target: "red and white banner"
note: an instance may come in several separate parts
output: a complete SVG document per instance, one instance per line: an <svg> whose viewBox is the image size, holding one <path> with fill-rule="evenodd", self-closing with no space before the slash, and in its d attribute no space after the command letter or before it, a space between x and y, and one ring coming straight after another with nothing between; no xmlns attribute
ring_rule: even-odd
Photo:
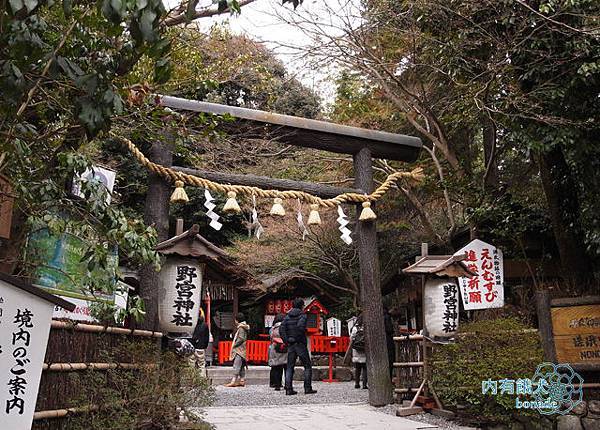
<svg viewBox="0 0 600 430"><path fill-rule="evenodd" d="M471 271L478 274L472 278L458 278L463 306L465 310L472 310L503 307L504 303L504 289L503 258L502 251L494 246L477 239L465 246L454 255L462 255L466 253L468 257L463 261Z"/></svg>

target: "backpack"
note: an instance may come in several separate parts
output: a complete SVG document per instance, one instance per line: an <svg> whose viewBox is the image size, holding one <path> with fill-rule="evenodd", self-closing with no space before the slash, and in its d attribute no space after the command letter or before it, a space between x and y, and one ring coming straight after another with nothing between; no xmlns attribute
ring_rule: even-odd
<svg viewBox="0 0 600 430"><path fill-rule="evenodd" d="M274 348L277 353L286 353L287 351L287 344L284 342L279 333L280 326L272 328L272 343L274 344Z"/></svg>
<svg viewBox="0 0 600 430"><path fill-rule="evenodd" d="M365 339L364 330L362 326L357 326L357 329L352 341L352 348L360 352L365 351Z"/></svg>

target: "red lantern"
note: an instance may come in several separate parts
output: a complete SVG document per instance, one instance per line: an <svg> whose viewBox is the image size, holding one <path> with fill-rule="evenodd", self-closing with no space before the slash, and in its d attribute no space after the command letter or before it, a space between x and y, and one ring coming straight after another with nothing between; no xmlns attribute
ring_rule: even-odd
<svg viewBox="0 0 600 430"><path fill-rule="evenodd" d="M269 300L267 303L267 314L274 314L275 312L275 304L273 300Z"/></svg>
<svg viewBox="0 0 600 430"><path fill-rule="evenodd" d="M284 300L283 303L283 312L285 313L289 312L292 308L292 301L290 300Z"/></svg>
<svg viewBox="0 0 600 430"><path fill-rule="evenodd" d="M282 300L276 300L275 303L275 313L278 314L282 312Z"/></svg>

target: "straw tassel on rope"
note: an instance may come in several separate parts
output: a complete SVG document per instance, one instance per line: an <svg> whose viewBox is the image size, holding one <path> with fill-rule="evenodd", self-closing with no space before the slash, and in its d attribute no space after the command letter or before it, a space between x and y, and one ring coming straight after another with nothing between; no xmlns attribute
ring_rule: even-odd
<svg viewBox="0 0 600 430"><path fill-rule="evenodd" d="M377 219L377 217L373 210L371 208L371 203L367 201L362 203L363 208L359 217L360 222L361 221L371 221Z"/></svg>
<svg viewBox="0 0 600 430"><path fill-rule="evenodd" d="M277 197L278 198L274 198L274 203L270 211L271 216L272 215L279 216L284 216L285 214L285 210L282 204L282 199Z"/></svg>
<svg viewBox="0 0 600 430"><path fill-rule="evenodd" d="M184 182L180 180L176 180L178 181L175 181L175 189L172 194L170 198L170 202L173 203L186 203L190 200L189 199L185 190L183 187L184 186Z"/></svg>
<svg viewBox="0 0 600 430"><path fill-rule="evenodd" d="M320 215L318 211L319 205L317 204L311 204L310 207L311 211L310 209L309 217L307 223L309 225L317 225L321 224L321 220Z"/></svg>
<svg viewBox="0 0 600 430"><path fill-rule="evenodd" d="M237 201L236 200L236 193L233 191L229 191L227 194L228 198L223 208L223 212L230 213L241 213L241 210L239 205Z"/></svg>

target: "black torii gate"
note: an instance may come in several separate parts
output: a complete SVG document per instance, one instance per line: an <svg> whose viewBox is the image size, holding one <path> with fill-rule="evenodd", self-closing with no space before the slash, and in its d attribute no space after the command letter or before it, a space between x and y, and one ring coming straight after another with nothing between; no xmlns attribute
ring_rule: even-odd
<svg viewBox="0 0 600 430"><path fill-rule="evenodd" d="M279 141L292 145L352 155L355 175L354 189L323 185L306 182L274 179L262 176L226 174L173 166L173 169L221 182L255 186L269 189L305 191L323 198L330 198L346 192L370 193L374 190L372 157L411 162L418 158L422 144L420 138L341 125L315 120L211 103L158 95L155 100L159 105L173 109L222 115L229 114L241 123L259 124L266 135L277 137ZM360 299L365 321L365 331L367 342L367 366L369 382L369 403L374 406L382 406L390 403L392 399L392 388L390 378L384 325L378 253L375 222L358 222L361 206L357 205L357 221L354 233L359 254L360 276ZM158 176L151 173L146 202L145 222L156 226L161 241L167 239L168 231L169 197L172 187ZM158 278L152 268L144 268L141 274L141 294L147 305L147 325L156 326L157 292ZM172 153L168 142L154 142L149 157L152 161L167 166L172 166Z"/></svg>

